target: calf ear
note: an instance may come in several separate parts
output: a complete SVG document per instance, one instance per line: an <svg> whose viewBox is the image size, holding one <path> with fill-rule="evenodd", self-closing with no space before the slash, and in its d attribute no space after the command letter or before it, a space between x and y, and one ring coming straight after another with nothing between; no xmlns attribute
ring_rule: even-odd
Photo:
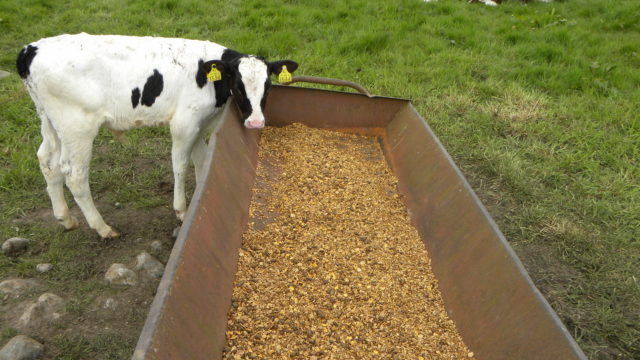
<svg viewBox="0 0 640 360"><path fill-rule="evenodd" d="M282 70L283 66L286 66L289 73L293 73L298 67L297 63L291 60L279 60L281 61L270 62L269 65L269 70L270 74L274 74L279 75Z"/></svg>
<svg viewBox="0 0 640 360"><path fill-rule="evenodd" d="M220 73L222 75L224 75L228 73L230 69L229 65L223 61L219 60L211 60L200 64L200 71L201 71L206 74L209 74L213 69L217 69Z"/></svg>

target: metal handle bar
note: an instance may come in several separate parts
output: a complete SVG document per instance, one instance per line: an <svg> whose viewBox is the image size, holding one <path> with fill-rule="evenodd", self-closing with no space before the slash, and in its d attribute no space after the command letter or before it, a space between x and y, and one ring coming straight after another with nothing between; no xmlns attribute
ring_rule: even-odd
<svg viewBox="0 0 640 360"><path fill-rule="evenodd" d="M302 82L342 86L350 87L356 90L360 93L372 98L372 96L363 86L357 83L349 81L337 79L319 77L309 76L294 76L290 82L281 83L284 85L287 85L298 82Z"/></svg>

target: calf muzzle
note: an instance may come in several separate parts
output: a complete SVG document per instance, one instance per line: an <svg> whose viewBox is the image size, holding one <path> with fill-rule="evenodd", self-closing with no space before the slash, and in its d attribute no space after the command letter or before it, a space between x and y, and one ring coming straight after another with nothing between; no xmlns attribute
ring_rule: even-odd
<svg viewBox="0 0 640 360"><path fill-rule="evenodd" d="M264 119L248 119L244 121L244 126L249 129L259 129L264 128L265 124L265 123Z"/></svg>

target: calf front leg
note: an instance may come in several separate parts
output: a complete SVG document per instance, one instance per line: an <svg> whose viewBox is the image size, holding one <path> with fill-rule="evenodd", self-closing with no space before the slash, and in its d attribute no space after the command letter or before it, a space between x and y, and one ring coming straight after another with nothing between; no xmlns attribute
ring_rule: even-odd
<svg viewBox="0 0 640 360"><path fill-rule="evenodd" d="M191 151L191 159L194 165L195 171L196 180L196 184L199 184L204 179L205 175L204 163L205 163L207 144L201 136L198 136L195 141Z"/></svg>
<svg viewBox="0 0 640 360"><path fill-rule="evenodd" d="M171 128L172 142L172 148L171 152L172 158L172 164L174 176L174 198L173 205L177 218L182 222L186 214L187 206L185 184L186 174L192 149L195 142L199 135L199 129L188 126L186 122L184 127L174 123Z"/></svg>
<svg viewBox="0 0 640 360"><path fill-rule="evenodd" d="M207 152L207 143L205 140L205 136L211 133L216 126L220 123L222 111L220 111L212 117L201 122L203 130L196 136L191 152L191 159L194 165L196 178L196 184L198 184L204 180L208 169L204 169Z"/></svg>

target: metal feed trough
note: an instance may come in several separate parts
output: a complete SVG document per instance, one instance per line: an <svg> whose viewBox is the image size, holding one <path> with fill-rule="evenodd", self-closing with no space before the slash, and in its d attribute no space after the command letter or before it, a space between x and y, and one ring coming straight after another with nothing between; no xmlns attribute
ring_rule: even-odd
<svg viewBox="0 0 640 360"><path fill-rule="evenodd" d="M399 180L399 190L403 194L413 222L425 244L448 312L466 344L479 360L586 360L585 356L553 310L534 285L514 252L451 158L423 119L408 100L369 96L361 94L285 86L273 86L268 97L266 115L269 126L283 126L297 121L309 126L378 136L388 163ZM248 215L257 162L259 131L243 129L235 104L229 101L223 111L222 119L211 137L206 163L207 176L197 187L137 345L133 360L220 359L225 345L225 333L239 251Z"/></svg>

